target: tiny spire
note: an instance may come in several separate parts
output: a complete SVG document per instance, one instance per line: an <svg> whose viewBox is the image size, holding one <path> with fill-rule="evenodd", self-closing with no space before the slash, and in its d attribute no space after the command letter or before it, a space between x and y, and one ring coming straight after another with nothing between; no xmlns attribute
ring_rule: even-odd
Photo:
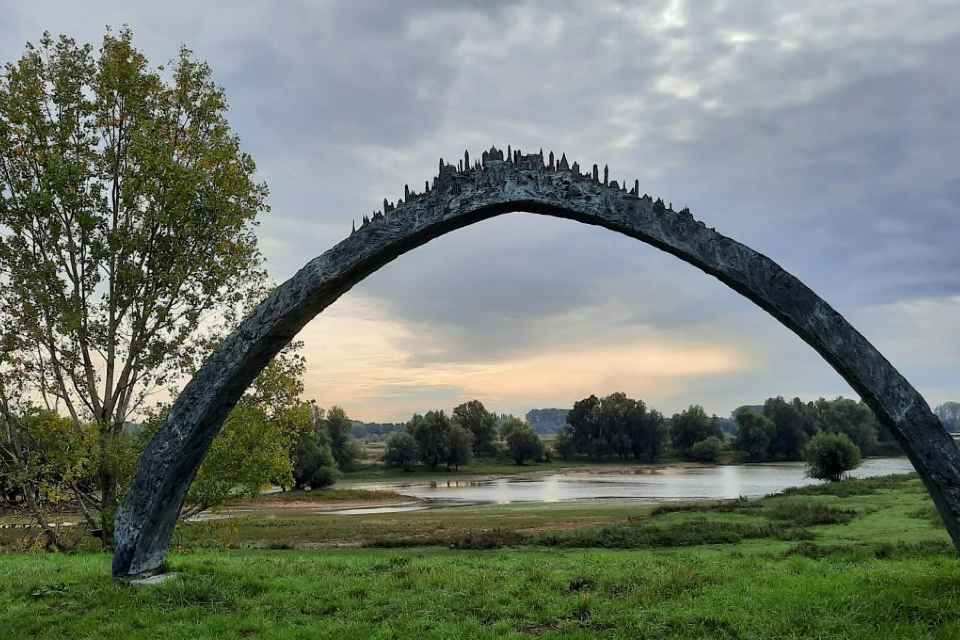
<svg viewBox="0 0 960 640"><path fill-rule="evenodd" d="M465 168L469 169L470 167L469 154L468 150L465 150L464 159L463 163Z"/></svg>
<svg viewBox="0 0 960 640"><path fill-rule="evenodd" d="M573 164L572 169L574 173L578 174L578 178L579 177L580 169L579 164L576 160Z"/></svg>
<svg viewBox="0 0 960 640"><path fill-rule="evenodd" d="M461 160L459 161L458 162L458 172L463 172L463 161Z"/></svg>
<svg viewBox="0 0 960 640"><path fill-rule="evenodd" d="M429 181L425 181L425 187L424 194L429 193L430 190Z"/></svg>
<svg viewBox="0 0 960 640"><path fill-rule="evenodd" d="M639 180L637 179L635 180L634 191L634 195L639 196Z"/></svg>
<svg viewBox="0 0 960 640"><path fill-rule="evenodd" d="M444 162L442 157L441 156L439 163L439 170L438 175L442 174L444 166Z"/></svg>
<svg viewBox="0 0 960 640"><path fill-rule="evenodd" d="M511 148L511 147L508 143L507 155L507 159L508 163L513 161L513 156Z"/></svg>
<svg viewBox="0 0 960 640"><path fill-rule="evenodd" d="M389 209L389 207L387 199L385 198L383 201L383 211L386 213Z"/></svg>
<svg viewBox="0 0 960 640"><path fill-rule="evenodd" d="M592 174L592 178L594 182L599 182L599 170L597 164L594 164L593 167Z"/></svg>
<svg viewBox="0 0 960 640"><path fill-rule="evenodd" d="M604 172L604 177L603 184L608 186L609 182L609 169L608 165L605 165Z"/></svg>
<svg viewBox="0 0 960 640"><path fill-rule="evenodd" d="M555 169L554 160L554 153L551 151L549 154L549 162L548 166L551 170Z"/></svg>
<svg viewBox="0 0 960 640"><path fill-rule="evenodd" d="M409 202L410 196L409 186L405 184L404 191L404 202Z"/></svg>
<svg viewBox="0 0 960 640"><path fill-rule="evenodd" d="M565 153L563 153L559 162L559 168L564 169L569 169L568 161L567 160L565 156Z"/></svg>
<svg viewBox="0 0 960 640"><path fill-rule="evenodd" d="M352 235L356 232L355 221L356 220L352 220L351 229L351 235Z"/></svg>

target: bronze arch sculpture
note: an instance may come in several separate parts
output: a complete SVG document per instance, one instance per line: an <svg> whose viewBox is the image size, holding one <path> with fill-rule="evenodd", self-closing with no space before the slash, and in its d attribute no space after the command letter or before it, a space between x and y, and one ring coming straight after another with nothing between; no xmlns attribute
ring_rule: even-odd
<svg viewBox="0 0 960 640"><path fill-rule="evenodd" d="M537 154L528 155L492 148L471 166L468 154L457 166L441 163L439 175L421 194L407 192L397 206L387 203L350 236L308 264L261 303L206 361L176 400L164 422L147 447L115 518L113 573L117 578L156 570L164 563L171 534L187 491L221 423L259 372L308 322L358 282L402 254L441 235L491 217L519 210L570 219L611 229L657 247L705 271L754 302L810 344L849 383L893 433L922 478L960 553L960 451L917 391L896 370L863 336L816 294L772 260L696 221L687 209L677 212L632 188L609 181L606 169L582 175L578 165Z"/></svg>

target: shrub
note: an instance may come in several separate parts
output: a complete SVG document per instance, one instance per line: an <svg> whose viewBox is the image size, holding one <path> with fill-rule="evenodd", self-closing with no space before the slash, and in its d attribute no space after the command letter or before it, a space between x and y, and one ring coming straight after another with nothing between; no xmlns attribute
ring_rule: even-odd
<svg viewBox="0 0 960 640"><path fill-rule="evenodd" d="M705 462L715 462L719 457L723 446L721 440L715 436L710 436L695 443L690 452L690 457L694 460Z"/></svg>
<svg viewBox="0 0 960 640"><path fill-rule="evenodd" d="M846 524L858 514L855 510L839 508L812 502L804 502L791 501L778 503L764 511L764 515L770 519L780 521L788 521L796 525L805 527L810 526L823 525Z"/></svg>
<svg viewBox="0 0 960 640"><path fill-rule="evenodd" d="M387 439L387 447L383 454L383 462L388 466L395 467L399 467L405 471L409 471L420 456L420 452L417 448L417 441L413 439L413 435L405 433L395 433Z"/></svg>
<svg viewBox="0 0 960 640"><path fill-rule="evenodd" d="M808 475L813 478L835 482L839 481L848 472L860 466L862 459L860 449L845 433L821 431L811 438L804 449L804 457L808 466Z"/></svg>

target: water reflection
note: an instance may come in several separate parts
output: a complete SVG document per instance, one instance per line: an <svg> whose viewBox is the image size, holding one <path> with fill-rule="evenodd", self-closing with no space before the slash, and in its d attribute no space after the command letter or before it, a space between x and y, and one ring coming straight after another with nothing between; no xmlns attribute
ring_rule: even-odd
<svg viewBox="0 0 960 640"><path fill-rule="evenodd" d="M675 465L624 467L563 471L556 474L484 479L442 479L419 482L386 482L355 485L359 488L392 490L429 501L418 508L429 508L433 504L454 505L493 503L583 501L623 501L656 503L661 501L727 499L763 496L793 486L802 486L817 482L805 476L805 464L797 462L742 465ZM907 458L872 458L850 475L857 477L869 477L914 471ZM348 513L378 513L414 509L414 507L381 507L374 511L356 508Z"/></svg>

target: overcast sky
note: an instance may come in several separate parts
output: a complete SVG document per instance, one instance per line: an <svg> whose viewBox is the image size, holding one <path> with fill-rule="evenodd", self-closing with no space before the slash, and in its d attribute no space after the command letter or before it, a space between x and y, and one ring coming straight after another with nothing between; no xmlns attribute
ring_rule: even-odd
<svg viewBox="0 0 960 640"><path fill-rule="evenodd" d="M439 157L477 156L491 145L561 151L585 165L610 163L611 179L640 179L641 190L692 210L697 218L776 260L825 298L874 343L934 406L960 395L960 1L830 2L430 2L59 2L0 0L0 61L14 60L46 30L98 45L106 25L133 27L136 43L155 64L171 59L183 43L210 63L230 102L229 119L272 191L259 235L271 275L278 283L348 234L352 220L432 177ZM415 411L445 408L476 396L493 410L520 414L537 407L566 407L586 395L624 391L670 414L696 402L718 415L771 396L853 396L848 385L801 340L724 285L656 249L599 228L517 212L439 238L369 277L304 329L308 396L363 420L406 420Z"/></svg>

